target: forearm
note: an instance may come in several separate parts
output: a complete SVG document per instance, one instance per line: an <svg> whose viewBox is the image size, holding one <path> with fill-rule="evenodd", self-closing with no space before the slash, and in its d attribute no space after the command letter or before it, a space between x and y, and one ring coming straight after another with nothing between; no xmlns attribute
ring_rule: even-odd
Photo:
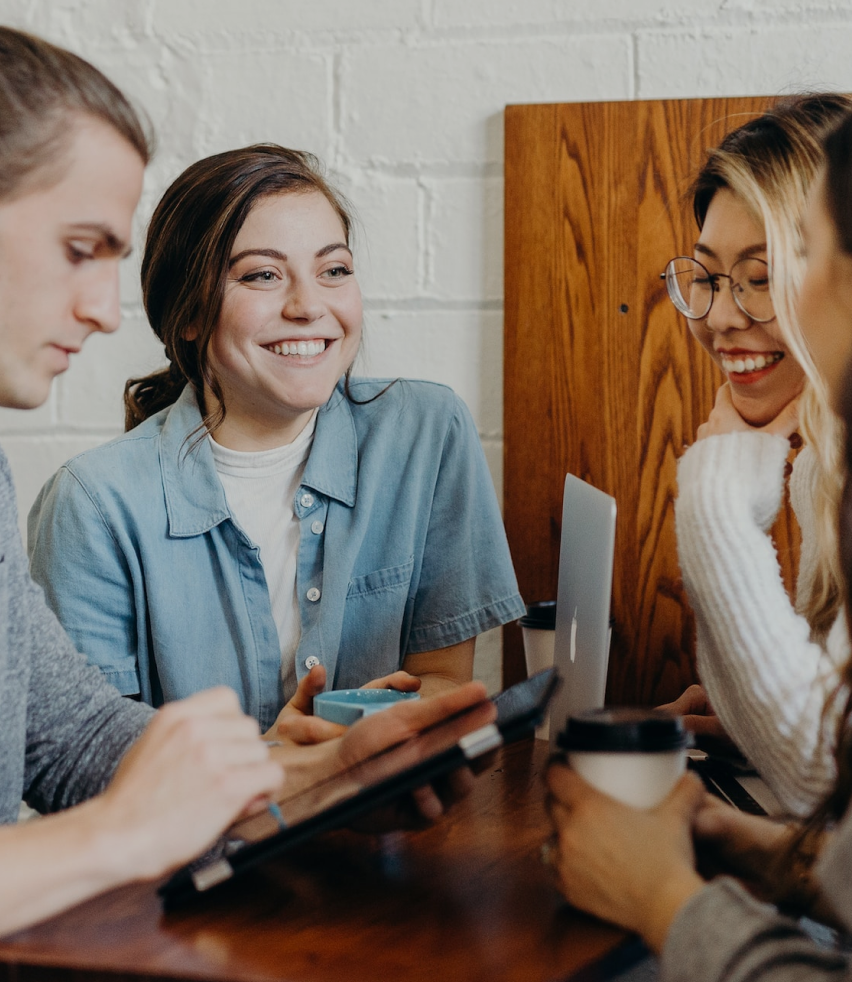
<svg viewBox="0 0 852 982"><path fill-rule="evenodd" d="M821 752L820 729L824 700L834 681L821 646L809 642L810 625L794 611L781 580L775 549L766 531L779 503L785 442L749 434L731 434L699 442L682 458L679 468L679 497L676 510L679 555L686 589L696 614L698 670L714 708L728 733L750 758L785 805L797 813L805 813L831 782L833 772L830 752Z"/></svg>
<svg viewBox="0 0 852 982"><path fill-rule="evenodd" d="M673 922L688 901L706 885L704 880L692 870L684 870L680 878L667 880L653 898L647 898L647 902L639 906L642 913L642 921L638 926L639 932L649 948L658 954L662 952Z"/></svg>
<svg viewBox="0 0 852 982"><path fill-rule="evenodd" d="M0 828L0 867L4 871L0 883L0 934L6 934L49 917L65 909L134 878L130 849L125 835L112 831L101 821L101 799L94 799L63 813Z"/></svg>
<svg viewBox="0 0 852 982"><path fill-rule="evenodd" d="M425 698L454 688L472 680L476 638L471 638L458 644L432 651L407 655L403 663L403 670L421 679L420 695Z"/></svg>

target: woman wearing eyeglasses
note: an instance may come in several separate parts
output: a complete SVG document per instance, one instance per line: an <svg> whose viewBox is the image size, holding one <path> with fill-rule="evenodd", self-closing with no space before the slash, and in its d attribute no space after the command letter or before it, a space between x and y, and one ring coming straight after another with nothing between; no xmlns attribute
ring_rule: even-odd
<svg viewBox="0 0 852 982"><path fill-rule="evenodd" d="M697 731L711 732L719 723L752 762L784 806L793 813L806 813L833 782L833 724L841 706L832 695L851 649L840 600L836 537L839 430L822 394L804 376L818 380L793 310L802 269L797 225L806 194L820 163L820 135L850 107L848 98L823 94L792 99L730 133L709 155L692 188L694 213L700 231L691 256L672 259L664 275L669 295L695 335L727 377L708 420L699 428L698 439L679 461L676 518L679 555L686 590L696 615L698 672L704 688L692 687L671 708L693 716ZM807 443L793 464L788 491L803 533L795 603L787 595L769 530L781 506L790 451L801 445L800 430ZM697 718L715 711L719 720Z"/></svg>
<svg viewBox="0 0 852 982"><path fill-rule="evenodd" d="M659 979L701 982L850 982L852 966L848 945L817 945L792 918L804 914L840 928L845 942L852 927L852 699L836 718L838 777L827 796L803 828L743 814L707 796L693 775L685 775L663 804L649 811L632 810L595 790L567 768L556 763L548 769L549 805L556 833L546 852L561 889L576 906L636 932L660 955ZM842 583L846 597L852 587L852 181L852 115L826 139L826 168L812 190L804 224L807 262L798 305L809 348L830 402L845 423L846 441L836 469L846 477L838 511ZM706 848L702 856L728 875L706 882L695 868L694 842ZM840 676L847 693L852 689L852 660Z"/></svg>

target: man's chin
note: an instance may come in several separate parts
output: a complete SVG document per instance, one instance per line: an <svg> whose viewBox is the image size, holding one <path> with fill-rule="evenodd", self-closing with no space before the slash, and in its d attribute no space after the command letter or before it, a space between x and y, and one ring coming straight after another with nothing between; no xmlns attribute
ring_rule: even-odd
<svg viewBox="0 0 852 982"><path fill-rule="evenodd" d="M24 386L20 384L10 384L0 376L0 407L22 410L29 410L38 409L46 403L50 395L52 378L41 385L35 384Z"/></svg>

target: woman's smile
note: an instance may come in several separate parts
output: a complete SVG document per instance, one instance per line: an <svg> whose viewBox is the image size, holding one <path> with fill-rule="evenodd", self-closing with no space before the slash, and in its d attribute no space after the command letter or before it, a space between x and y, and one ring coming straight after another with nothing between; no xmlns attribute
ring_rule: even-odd
<svg viewBox="0 0 852 982"><path fill-rule="evenodd" d="M784 351L756 351L748 349L720 349L718 352L721 357L721 366L731 383L749 385L757 383L771 375L785 355Z"/></svg>

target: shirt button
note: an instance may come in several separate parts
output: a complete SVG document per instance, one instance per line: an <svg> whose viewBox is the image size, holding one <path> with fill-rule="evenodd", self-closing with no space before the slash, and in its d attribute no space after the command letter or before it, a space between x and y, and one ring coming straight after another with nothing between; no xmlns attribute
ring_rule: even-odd
<svg viewBox="0 0 852 982"><path fill-rule="evenodd" d="M318 535L322 533L324 529L324 525L322 521L317 520L311 523L311 530L313 533Z"/></svg>
<svg viewBox="0 0 852 982"><path fill-rule="evenodd" d="M316 602L321 598L321 592L318 588L314 587L308 590L306 594L307 599L312 602Z"/></svg>
<svg viewBox="0 0 852 982"><path fill-rule="evenodd" d="M303 507L308 508L312 506L314 502L314 496L309 493L303 493L300 498L300 503Z"/></svg>
<svg viewBox="0 0 852 982"><path fill-rule="evenodd" d="M314 655L310 655L305 661L305 667L309 670L321 664L319 658Z"/></svg>

